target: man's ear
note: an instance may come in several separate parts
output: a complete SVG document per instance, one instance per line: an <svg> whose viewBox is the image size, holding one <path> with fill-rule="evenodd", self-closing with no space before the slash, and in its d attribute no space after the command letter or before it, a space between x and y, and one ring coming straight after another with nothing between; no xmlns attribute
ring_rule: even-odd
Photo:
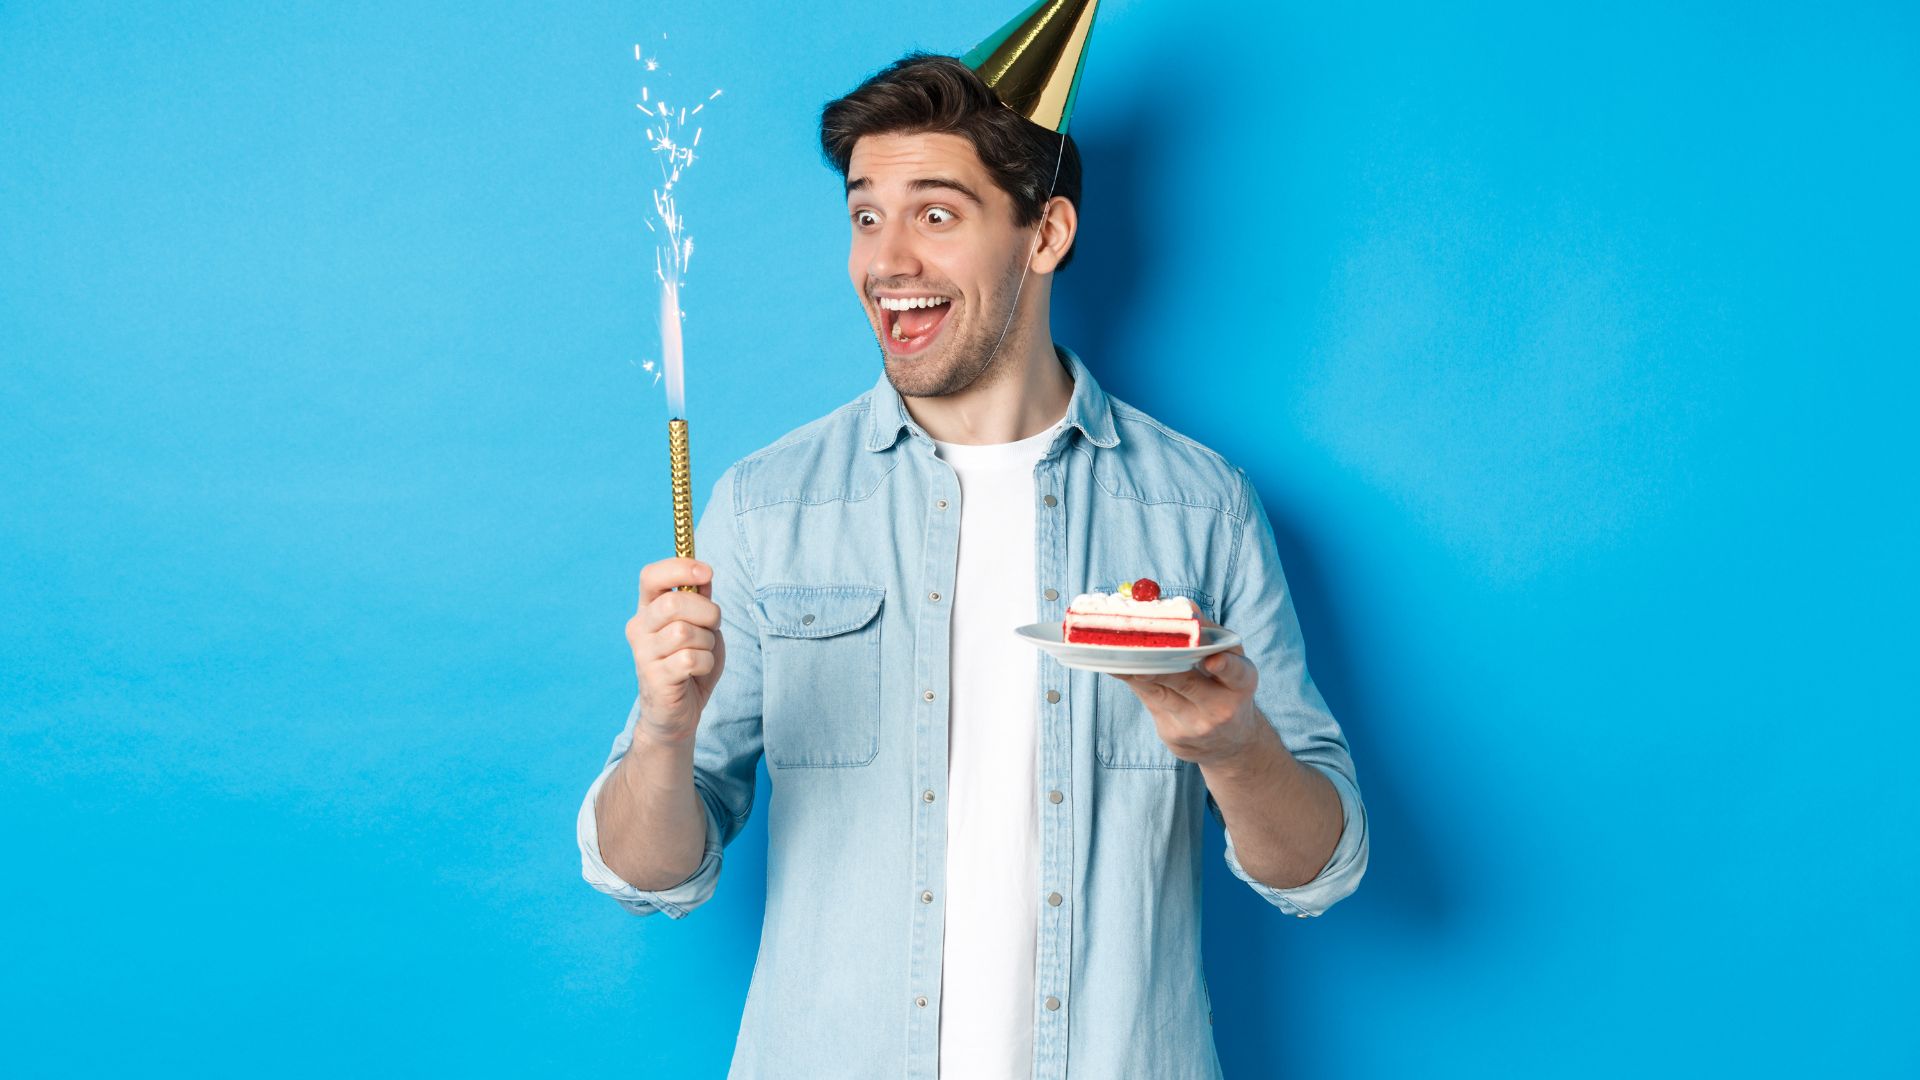
<svg viewBox="0 0 1920 1080"><path fill-rule="evenodd" d="M1063 196L1055 196L1049 201L1037 226L1037 243L1035 252L1028 263L1034 273L1051 273L1066 256L1077 234L1077 213L1072 202Z"/></svg>

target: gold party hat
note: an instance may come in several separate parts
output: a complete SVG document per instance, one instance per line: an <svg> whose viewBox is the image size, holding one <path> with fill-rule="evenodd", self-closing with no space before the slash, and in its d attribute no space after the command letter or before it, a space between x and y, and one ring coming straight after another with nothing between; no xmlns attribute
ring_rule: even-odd
<svg viewBox="0 0 1920 1080"><path fill-rule="evenodd" d="M1088 39L1099 0L1039 0L961 58L963 63L976 71L1002 102L1033 122L1056 132L1066 132L1076 97Z"/></svg>

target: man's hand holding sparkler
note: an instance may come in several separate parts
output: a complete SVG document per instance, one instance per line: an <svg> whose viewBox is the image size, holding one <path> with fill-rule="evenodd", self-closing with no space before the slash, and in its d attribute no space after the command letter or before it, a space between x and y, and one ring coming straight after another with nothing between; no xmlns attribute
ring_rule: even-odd
<svg viewBox="0 0 1920 1080"><path fill-rule="evenodd" d="M648 565L641 571L638 609L625 628L635 660L642 706L635 733L636 741L643 737L662 743L680 743L693 739L702 711L722 673L725 651L720 629L721 611L712 599L712 567L691 558L667 558ZM680 586L694 586L696 591L680 591Z"/></svg>
<svg viewBox="0 0 1920 1080"><path fill-rule="evenodd" d="M694 737L703 710L721 674L725 654L720 632L721 611L711 598L712 567L695 559L674 557L646 565L640 576L638 609L625 628L638 674L641 702L630 749L600 793L596 808L599 848L607 867L623 881L641 890L662 890L687 880L701 864L707 835L707 815L693 782Z"/></svg>

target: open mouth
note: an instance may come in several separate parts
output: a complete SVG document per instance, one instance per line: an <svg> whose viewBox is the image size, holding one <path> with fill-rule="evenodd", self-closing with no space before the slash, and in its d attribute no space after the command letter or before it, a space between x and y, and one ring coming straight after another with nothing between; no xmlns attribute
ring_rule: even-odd
<svg viewBox="0 0 1920 1080"><path fill-rule="evenodd" d="M938 334L953 306L951 298L935 295L922 295L907 297L877 297L881 313L883 337L890 352L897 355L910 355L923 351Z"/></svg>

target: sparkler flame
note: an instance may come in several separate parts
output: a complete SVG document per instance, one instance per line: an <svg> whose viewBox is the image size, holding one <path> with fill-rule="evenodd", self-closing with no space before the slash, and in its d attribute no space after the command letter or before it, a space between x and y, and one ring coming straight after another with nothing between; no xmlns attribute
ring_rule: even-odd
<svg viewBox="0 0 1920 1080"><path fill-rule="evenodd" d="M648 146L661 168L661 181L652 191L653 216L645 222L655 239L655 275L661 289L659 308L662 355L661 371L655 374L656 382L664 375L670 417L685 418L682 319L680 292L694 246L672 192L698 158L695 151L704 128L695 127L690 141L684 137L685 126L723 92L718 88L695 107L675 110L663 99L652 95L650 86L644 86L637 108L646 114ZM649 73L660 68L657 57L645 57L639 45L635 45L635 59L643 62ZM654 370L650 360L645 370Z"/></svg>

